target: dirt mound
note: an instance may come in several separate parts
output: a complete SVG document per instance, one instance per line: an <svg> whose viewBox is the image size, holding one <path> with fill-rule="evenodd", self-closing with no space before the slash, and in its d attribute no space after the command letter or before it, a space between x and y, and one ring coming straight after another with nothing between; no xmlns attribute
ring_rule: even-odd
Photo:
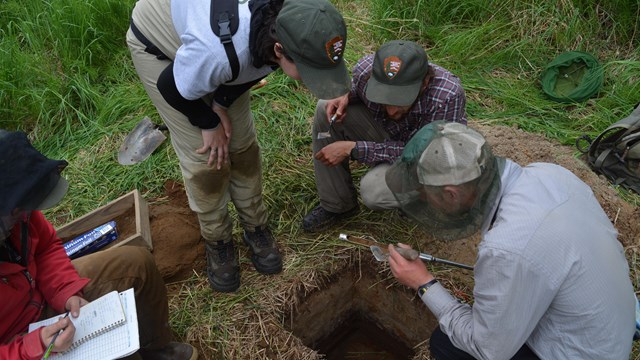
<svg viewBox="0 0 640 360"><path fill-rule="evenodd" d="M201 240L198 219L194 212L190 210L186 194L182 185L169 180L165 185L165 196L149 202L151 234L154 248L153 253L160 272L167 283L178 281L190 277L194 270L201 271L205 269L205 255L204 244Z"/></svg>

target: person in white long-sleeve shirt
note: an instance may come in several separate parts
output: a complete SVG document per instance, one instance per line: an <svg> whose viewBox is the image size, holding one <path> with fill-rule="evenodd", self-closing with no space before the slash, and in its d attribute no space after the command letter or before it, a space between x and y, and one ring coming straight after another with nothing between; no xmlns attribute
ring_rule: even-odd
<svg viewBox="0 0 640 360"><path fill-rule="evenodd" d="M439 283L420 260L407 261L390 245L390 268L399 282L417 290L420 298L440 322L430 341L431 354L437 359L629 359L635 328L635 298L623 249L617 238L616 230L587 185L564 167L547 163L535 163L522 167L510 160L493 156L483 136L474 130L457 123L434 123L416 134L407 146L402 157L387 176L387 182L407 214L438 235L453 239L468 235L478 230L482 232L474 273L473 305L461 303Z"/></svg>

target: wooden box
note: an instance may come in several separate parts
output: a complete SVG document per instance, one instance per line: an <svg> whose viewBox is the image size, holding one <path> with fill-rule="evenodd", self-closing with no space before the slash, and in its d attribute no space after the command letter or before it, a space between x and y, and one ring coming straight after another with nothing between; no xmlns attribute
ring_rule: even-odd
<svg viewBox="0 0 640 360"><path fill-rule="evenodd" d="M63 226L56 230L58 235L64 243L97 227L112 220L116 221L116 227L118 234L118 238L112 243L104 248L131 245L147 247L149 250L153 250L151 236L148 205L137 189Z"/></svg>

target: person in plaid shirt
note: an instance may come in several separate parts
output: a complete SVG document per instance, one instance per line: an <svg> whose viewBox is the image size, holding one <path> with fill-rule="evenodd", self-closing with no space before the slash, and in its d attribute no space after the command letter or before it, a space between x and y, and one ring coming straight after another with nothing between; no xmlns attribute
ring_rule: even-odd
<svg viewBox="0 0 640 360"><path fill-rule="evenodd" d="M369 166L370 170L361 178L360 191L363 202L369 209L378 210L399 208L398 204L385 182L385 172L401 154L406 143L424 126L434 121L442 120L467 124L465 108L466 102L465 93L458 77L438 65L429 62L425 50L415 42L397 40L384 43L376 53L361 58L352 71L352 87L350 93L332 100L320 100L317 105L312 134L312 143L315 177L320 203L303 218L303 229L307 232L316 232L325 230L339 221L354 216L359 210L356 191L349 167L349 159Z"/></svg>

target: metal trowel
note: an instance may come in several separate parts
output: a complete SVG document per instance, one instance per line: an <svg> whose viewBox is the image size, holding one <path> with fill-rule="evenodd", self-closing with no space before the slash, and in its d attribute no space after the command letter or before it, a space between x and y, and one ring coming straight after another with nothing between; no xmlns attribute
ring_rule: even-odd
<svg viewBox="0 0 640 360"><path fill-rule="evenodd" d="M118 162L122 165L131 165L136 164L146 159L166 138L162 131L167 129L166 125L158 125L153 123L148 117L144 117L126 137L118 152Z"/></svg>
<svg viewBox="0 0 640 360"><path fill-rule="evenodd" d="M329 130L324 132L318 132L317 135L317 139L319 140L332 137L331 132L333 129L334 124L336 120L337 116L335 113L330 119Z"/></svg>
<svg viewBox="0 0 640 360"><path fill-rule="evenodd" d="M468 265L463 264L443 259L436 258L431 255L423 253L419 253L415 250L396 247L396 250L405 258L409 260L414 260L418 258L426 262L433 262L445 264L458 267L469 270L473 270L473 267ZM377 261L388 261L389 254L387 249L376 245L371 245L370 248L374 256Z"/></svg>

